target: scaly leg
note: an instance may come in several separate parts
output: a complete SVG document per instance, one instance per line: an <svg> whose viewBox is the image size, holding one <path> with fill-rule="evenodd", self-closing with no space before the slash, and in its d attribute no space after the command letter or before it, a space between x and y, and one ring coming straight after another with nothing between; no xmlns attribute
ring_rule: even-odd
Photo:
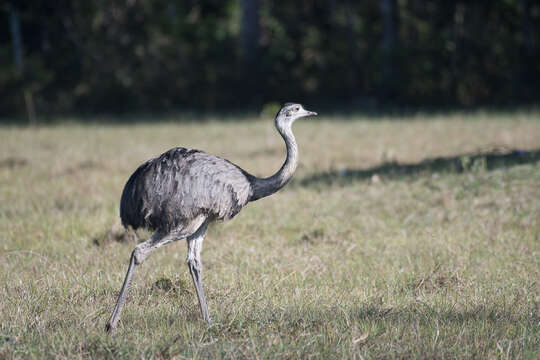
<svg viewBox="0 0 540 360"><path fill-rule="evenodd" d="M199 304L202 315L205 321L210 325L211 321L209 316L208 309L204 293L202 279L202 268L201 253L204 236L208 224L205 221L198 230L194 234L187 238L188 249L188 253L186 261L196 290Z"/></svg>
<svg viewBox="0 0 540 360"><path fill-rule="evenodd" d="M131 255L129 266L116 304L109 320L106 326L106 331L110 333L115 330L130 287L132 278L135 272L137 266L141 264L148 256L152 251L176 239L170 235L164 236L156 232L150 239L136 246Z"/></svg>

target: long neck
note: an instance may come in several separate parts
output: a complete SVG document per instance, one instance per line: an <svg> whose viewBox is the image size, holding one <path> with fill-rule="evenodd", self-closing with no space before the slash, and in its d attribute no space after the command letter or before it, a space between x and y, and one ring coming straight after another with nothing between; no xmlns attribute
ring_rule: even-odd
<svg viewBox="0 0 540 360"><path fill-rule="evenodd" d="M287 153L286 159L279 171L267 178L260 178L254 177L251 179L252 195L248 201L254 201L272 194L276 192L288 183L297 168L298 160L298 147L291 129L290 125L284 125L283 127L279 126L276 126L278 131L285 141Z"/></svg>

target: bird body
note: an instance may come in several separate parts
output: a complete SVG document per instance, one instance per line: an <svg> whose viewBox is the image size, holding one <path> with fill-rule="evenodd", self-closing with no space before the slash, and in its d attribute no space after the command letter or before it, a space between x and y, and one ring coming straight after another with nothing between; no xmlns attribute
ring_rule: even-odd
<svg viewBox="0 0 540 360"><path fill-rule="evenodd" d="M259 178L248 173L227 160L206 153L202 151L176 147L142 164L129 178L122 193L120 205L120 215L123 225L134 229L143 228L154 231L153 235L147 240L137 245L132 253L125 279L112 314L106 326L108 332L116 328L136 268L156 249L171 242L186 238L188 249L186 261L195 287L202 316L210 324L210 318L202 284L202 265L201 254L204 237L208 224L216 220L227 220L235 217L247 203L271 195L288 183L297 167L298 161L298 148L290 126L298 118L317 114L306 110L300 104L286 103L274 118L276 128L285 141L288 156L279 171L267 178Z"/></svg>
<svg viewBox="0 0 540 360"><path fill-rule="evenodd" d="M142 164L131 176L126 184L122 194L120 208L120 216L124 227L130 226L134 229L144 228L165 233L183 226L192 219L203 215L210 220L229 220L239 213L242 208L249 200L252 193L250 180L251 176L235 165L226 160L199 150L187 149L180 147L176 147Z"/></svg>

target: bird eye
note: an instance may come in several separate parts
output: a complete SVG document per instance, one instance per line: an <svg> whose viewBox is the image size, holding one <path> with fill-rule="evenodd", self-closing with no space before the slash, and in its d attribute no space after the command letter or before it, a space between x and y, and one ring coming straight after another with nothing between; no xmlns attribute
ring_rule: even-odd
<svg viewBox="0 0 540 360"><path fill-rule="evenodd" d="M299 107L297 107L296 106L295 111L298 111L299 109Z"/></svg>

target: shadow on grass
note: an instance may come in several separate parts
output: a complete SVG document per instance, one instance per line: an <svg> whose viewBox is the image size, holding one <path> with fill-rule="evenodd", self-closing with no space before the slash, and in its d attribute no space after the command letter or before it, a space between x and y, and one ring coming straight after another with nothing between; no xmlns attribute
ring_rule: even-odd
<svg viewBox="0 0 540 360"><path fill-rule="evenodd" d="M429 175L449 173L461 173L471 171L488 171L500 168L510 167L523 164L535 163L540 161L540 149L530 151L520 150L513 150L504 152L496 151L473 154L466 154L449 157L441 157L426 159L418 163L412 164L400 164L396 162L387 163L374 167L366 169L348 169L323 172L301 179L298 183L302 186L319 185L317 184L328 185L335 183L348 183L359 180L370 179L374 177L395 178L405 178L418 175Z"/></svg>
<svg viewBox="0 0 540 360"><path fill-rule="evenodd" d="M500 305L494 304L478 304L468 309L440 308L420 303L408 305L401 307L384 307L370 303L354 306L346 310L340 307L331 307L326 309L314 308L308 308L303 311L285 310L285 315L279 311L265 316L258 315L251 319L249 315L241 320L236 319L232 322L221 324L212 329L215 333L238 333L250 324L258 324L258 326L273 326L281 321L282 328L285 332L308 328L314 331L326 328L328 323L334 322L337 327L345 324L349 321L370 322L384 322L396 325L401 324L407 325L416 321L425 326L431 326L435 320L439 320L442 324L476 322L482 321L488 323L507 326L519 323L526 324L533 326L540 321L540 316L533 313L528 309L524 308L519 311L512 312Z"/></svg>
<svg viewBox="0 0 540 360"><path fill-rule="evenodd" d="M470 321L486 321L492 323L503 323L514 324L520 322L525 322L534 325L540 318L535 315L528 316L524 311L514 313L495 305L478 305L471 309L466 310L446 309L436 309L424 304L418 304L418 306L410 306L403 308L382 308L372 305L368 305L359 308L350 315L359 320L384 321L396 322L413 320L421 320L426 323L431 323L433 319L437 319L444 323L453 322L458 323L462 323Z"/></svg>

